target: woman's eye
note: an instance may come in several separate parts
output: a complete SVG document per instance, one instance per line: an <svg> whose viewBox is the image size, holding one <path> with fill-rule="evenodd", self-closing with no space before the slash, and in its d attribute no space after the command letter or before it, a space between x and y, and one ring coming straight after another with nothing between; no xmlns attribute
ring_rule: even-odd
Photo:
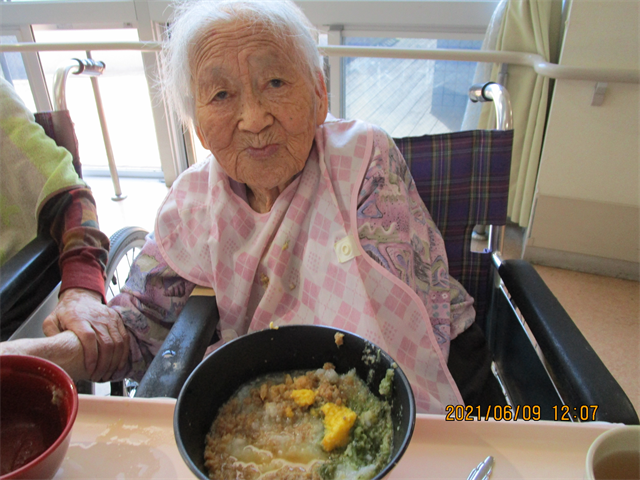
<svg viewBox="0 0 640 480"><path fill-rule="evenodd" d="M284 82L282 80L278 79L273 79L269 82L271 87L275 88L279 88L283 86L284 84Z"/></svg>
<svg viewBox="0 0 640 480"><path fill-rule="evenodd" d="M226 91L221 91L217 93L216 94L213 99L214 101L218 101L226 99L228 96L228 92Z"/></svg>

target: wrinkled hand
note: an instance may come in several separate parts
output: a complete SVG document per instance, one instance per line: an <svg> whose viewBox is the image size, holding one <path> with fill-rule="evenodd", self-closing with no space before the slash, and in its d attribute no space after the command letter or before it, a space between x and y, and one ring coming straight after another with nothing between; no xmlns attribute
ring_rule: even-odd
<svg viewBox="0 0 640 480"><path fill-rule="evenodd" d="M90 375L85 371L83 349L77 336L71 331L66 331L59 334L45 338L26 338L15 340L0 342L0 355L31 355L46 359L56 364L65 370L71 377L74 381L83 380L90 380Z"/></svg>
<svg viewBox="0 0 640 480"><path fill-rule="evenodd" d="M76 334L82 345L84 352L84 361L86 370L91 376L91 381L107 381L112 377L115 371L124 368L129 354L129 336L118 313L102 303L100 294L89 290L73 288L63 292L55 309L45 320L43 324L43 331L46 336L52 336L66 330L70 330Z"/></svg>

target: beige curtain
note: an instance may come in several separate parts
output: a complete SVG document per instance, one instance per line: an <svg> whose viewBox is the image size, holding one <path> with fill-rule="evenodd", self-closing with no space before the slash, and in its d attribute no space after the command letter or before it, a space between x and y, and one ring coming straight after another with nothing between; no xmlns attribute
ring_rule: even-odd
<svg viewBox="0 0 640 480"><path fill-rule="evenodd" d="M532 206L548 106L550 79L537 75L531 67L525 66L509 65L504 83L511 96L514 125L514 140L508 209L509 219L523 227L528 227ZM540 54L548 61L557 62L558 44L562 13L562 0L502 0L497 8L492 21L500 23L496 33L496 25L490 26L487 32L487 40L482 48L497 50L526 52ZM483 104L476 128L485 129L496 128L492 105ZM490 80L497 81L501 65L493 65L490 75ZM487 67L479 67L479 71Z"/></svg>

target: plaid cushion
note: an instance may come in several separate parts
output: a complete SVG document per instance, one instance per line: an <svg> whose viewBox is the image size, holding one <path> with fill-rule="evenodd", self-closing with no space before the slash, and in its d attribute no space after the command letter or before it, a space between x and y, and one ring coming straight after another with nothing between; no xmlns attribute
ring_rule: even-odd
<svg viewBox="0 0 640 480"><path fill-rule="evenodd" d="M410 168L419 193L443 236L448 257L450 274L459 281L475 299L476 320L483 329L491 289L490 274L490 254L471 253L471 235L475 225L505 225L507 208L513 131L482 130L394 139Z"/></svg>

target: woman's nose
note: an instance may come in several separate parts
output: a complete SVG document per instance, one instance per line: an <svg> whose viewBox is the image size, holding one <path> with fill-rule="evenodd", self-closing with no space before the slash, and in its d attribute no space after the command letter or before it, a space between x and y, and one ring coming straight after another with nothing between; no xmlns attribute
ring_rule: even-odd
<svg viewBox="0 0 640 480"><path fill-rule="evenodd" d="M240 129L254 133L258 133L273 123L273 117L262 101L254 95L248 95L243 100L241 106L239 126Z"/></svg>

